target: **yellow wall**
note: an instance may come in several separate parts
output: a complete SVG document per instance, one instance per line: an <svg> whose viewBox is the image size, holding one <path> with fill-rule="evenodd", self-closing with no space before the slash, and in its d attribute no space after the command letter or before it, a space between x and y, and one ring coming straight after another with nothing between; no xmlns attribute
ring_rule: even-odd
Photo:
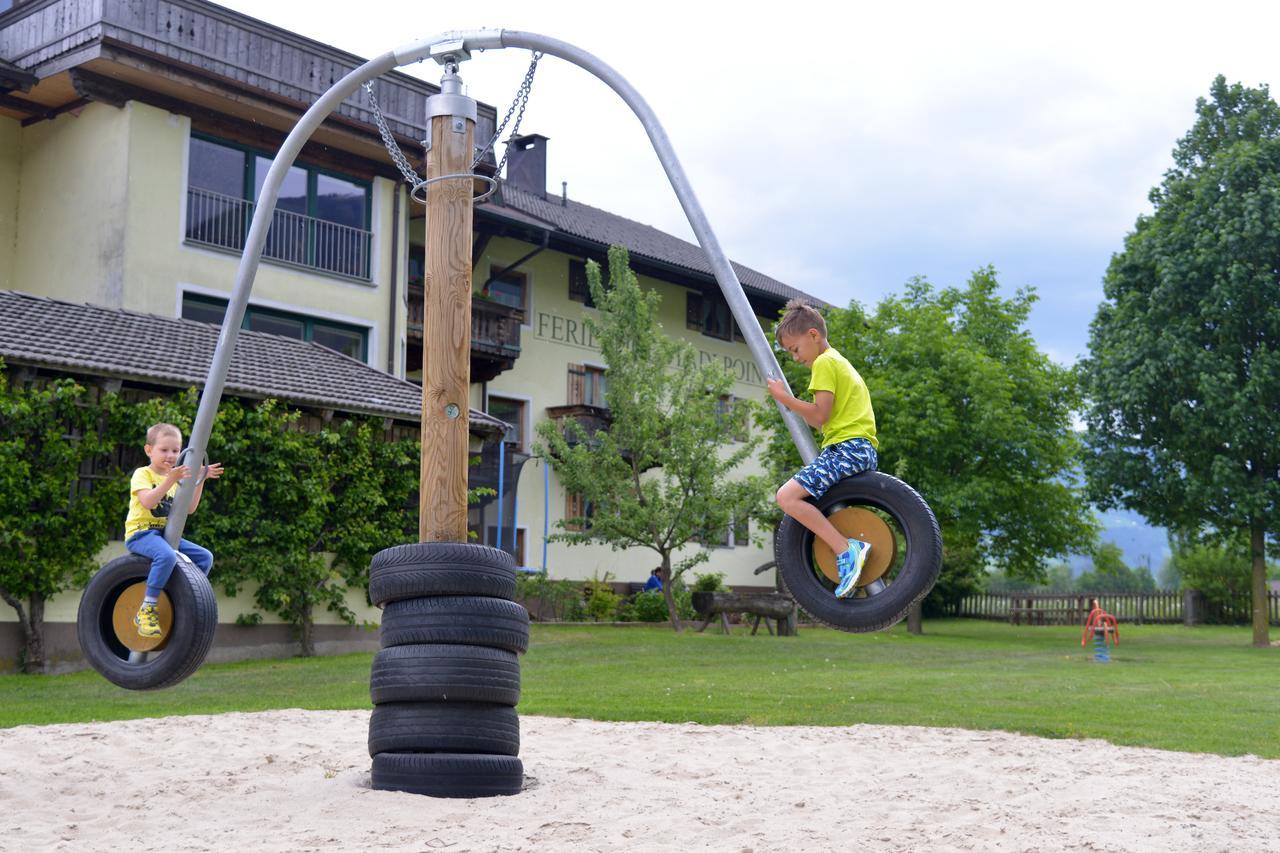
<svg viewBox="0 0 1280 853"><path fill-rule="evenodd" d="M14 257L16 252L18 199L19 193L21 127L19 121L5 117L0 117L0 289L15 289L13 278Z"/></svg>
<svg viewBox="0 0 1280 853"><path fill-rule="evenodd" d="M95 103L76 113L68 113L23 129L14 283L16 289L61 299L117 307L124 305L125 204L129 179L128 141L129 124L127 111Z"/></svg>
<svg viewBox="0 0 1280 853"><path fill-rule="evenodd" d="M27 190L17 195L16 247L11 287L47 296L178 317L184 291L228 297L233 289L240 254L184 244L189 118L132 101L121 109L93 102L82 111L19 130L20 186ZM253 284L251 303L369 328L369 362L385 370L389 353L398 351L404 320L402 308L395 341L388 339L392 182L377 178L372 190L372 283L361 283L263 262ZM14 130L7 123L0 132L0 179L4 175ZM404 289L404 261L399 264L400 292ZM0 212L10 191L0 189ZM0 213L0 240L4 237L5 221Z"/></svg>
<svg viewBox="0 0 1280 853"><path fill-rule="evenodd" d="M215 551L215 567L212 574L220 623L234 623L238 616L259 613L263 624L286 624L278 615L257 611L253 598L257 585L248 585L241 588L236 596L228 596L219 588L216 563L217 544L206 543ZM47 600L44 618L47 623L76 623L82 589L71 589ZM368 604L362 591L348 592L345 602L355 615L356 624L379 624L382 612ZM112 541L97 556L98 564L103 565L127 553L123 542ZM347 623L326 608L317 608L314 614L314 623L320 625L340 625ZM0 622L17 622L17 611L0 601Z"/></svg>

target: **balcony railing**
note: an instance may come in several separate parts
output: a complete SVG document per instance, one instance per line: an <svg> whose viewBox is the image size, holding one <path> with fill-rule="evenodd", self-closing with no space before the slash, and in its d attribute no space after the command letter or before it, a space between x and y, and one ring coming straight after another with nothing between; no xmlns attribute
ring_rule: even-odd
<svg viewBox="0 0 1280 853"><path fill-rule="evenodd" d="M263 257L287 264L367 281L370 275L372 232L276 208L263 251ZM188 194L186 242L242 251L255 208L254 202L190 186Z"/></svg>
<svg viewBox="0 0 1280 853"><path fill-rule="evenodd" d="M474 298L471 304L471 382L489 381L512 367L521 352L521 314L519 309L489 300ZM410 349L421 346L424 334L424 310L422 285L410 284L408 294L408 333Z"/></svg>

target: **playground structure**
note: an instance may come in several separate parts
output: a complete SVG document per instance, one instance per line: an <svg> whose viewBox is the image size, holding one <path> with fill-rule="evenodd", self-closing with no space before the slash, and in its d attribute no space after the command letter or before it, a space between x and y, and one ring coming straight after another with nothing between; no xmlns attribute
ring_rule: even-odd
<svg viewBox="0 0 1280 853"><path fill-rule="evenodd" d="M1117 646L1119 642L1117 619L1101 608L1098 599L1092 599L1092 608L1085 621L1080 645L1085 646L1092 635L1094 643L1094 653L1092 659L1096 662L1110 662L1110 656L1107 646L1108 641Z"/></svg>
<svg viewBox="0 0 1280 853"><path fill-rule="evenodd" d="M427 178L417 181L393 143L387 146L427 209L420 495L418 544L398 546L374 556L370 594L384 610L383 649L440 644L523 652L528 642L527 614L511 601L513 561L497 549L467 544L469 346L472 290L470 252L475 181L497 181L474 173L476 101L464 95L458 67L477 51L517 48L561 58L595 75L625 101L644 127L763 378L785 380L781 368L657 118L642 97L617 72L586 51L548 36L509 30L451 31L395 49L364 63L339 80L308 109L285 139L262 185L185 455L203 460L230 363L282 184L304 143L339 104L382 73L430 58L444 69L439 94L428 98ZM774 539L780 584L813 618L844 631L875 631L896 623L933 587L942 561L938 523L923 498L902 481L877 471L844 480L815 502L843 533L874 543L863 584L853 599L835 599L834 554L792 518L785 518ZM452 680L437 685L438 658L421 658L436 662L409 666L424 688L376 708L369 735L375 786L454 796L518 792L521 773L512 693L488 706L473 739L458 736L455 710L439 699L458 693ZM217 620L209 581L197 572L174 572L183 593L168 590L173 600L172 627L163 644L136 650L113 615L146 573L144 561L130 555L110 563L90 582L78 618L78 632L87 658L108 680L133 690L171 686L192 673L207 654ZM191 478L180 485L163 535L175 547L182 535L196 487ZM818 455L813 436L800 416L777 406L805 464ZM510 660L495 661L495 678L508 675ZM384 593L375 593L374 574L382 578ZM533 66L520 93L527 98ZM509 761L480 760L497 754Z"/></svg>

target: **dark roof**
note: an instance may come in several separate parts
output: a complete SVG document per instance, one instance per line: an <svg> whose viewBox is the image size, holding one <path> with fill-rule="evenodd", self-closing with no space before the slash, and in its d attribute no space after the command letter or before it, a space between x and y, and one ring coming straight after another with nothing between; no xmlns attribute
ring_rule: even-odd
<svg viewBox="0 0 1280 853"><path fill-rule="evenodd" d="M477 208L502 218L508 218L527 225L531 219L540 225L594 244L603 249L615 244L626 245L631 255L675 266L713 284L714 274L702 248L658 229L571 199L549 198L522 189L502 180L500 190L491 201ZM733 267L746 293L755 292L781 301L800 298L822 307L826 302L734 261Z"/></svg>
<svg viewBox="0 0 1280 853"><path fill-rule="evenodd" d="M111 308L65 302L16 291L0 291L0 354L6 361L181 388L204 385L220 331L215 325ZM274 398L298 405L419 422L422 388L320 345L244 329L239 335L224 388L228 395L255 398ZM470 411L472 431L484 433L505 430L505 424L487 414Z"/></svg>

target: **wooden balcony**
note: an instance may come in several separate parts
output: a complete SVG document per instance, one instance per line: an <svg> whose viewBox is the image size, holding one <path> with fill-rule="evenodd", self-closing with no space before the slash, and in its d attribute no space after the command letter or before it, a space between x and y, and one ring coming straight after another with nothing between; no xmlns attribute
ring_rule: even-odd
<svg viewBox="0 0 1280 853"><path fill-rule="evenodd" d="M512 368L521 351L521 319L519 310L500 303L474 298L472 302L470 377L472 382L487 382ZM411 373L422 368L423 320L423 292L421 288L411 285L409 289L408 310L408 363L405 368Z"/></svg>
<svg viewBox="0 0 1280 853"><path fill-rule="evenodd" d="M558 406L550 406L546 408L547 415L558 423L568 443L573 446L579 443L578 431L566 428L569 422L575 422L588 437L589 444L597 432L608 430L613 420L608 408L584 404L569 404Z"/></svg>
<svg viewBox="0 0 1280 853"><path fill-rule="evenodd" d="M562 433L571 447L580 443L577 430L571 430L566 427L569 422L576 422L586 435L588 446L599 446L594 437L597 432L608 431L614 420L609 408L584 404L568 404L559 406L550 406L545 409L548 416L557 422ZM634 454L624 449L620 455L630 463ZM642 466L642 471L655 467L653 463Z"/></svg>

